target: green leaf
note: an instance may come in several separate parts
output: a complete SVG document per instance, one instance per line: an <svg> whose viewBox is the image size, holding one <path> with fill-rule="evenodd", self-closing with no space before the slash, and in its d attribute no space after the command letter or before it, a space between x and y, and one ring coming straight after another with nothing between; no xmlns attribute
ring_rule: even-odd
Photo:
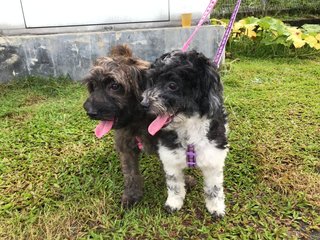
<svg viewBox="0 0 320 240"><path fill-rule="evenodd" d="M270 19L265 17L265 18L260 19L258 23L261 28L265 30L270 28L271 24L271 23Z"/></svg>
<svg viewBox="0 0 320 240"><path fill-rule="evenodd" d="M320 33L320 25L318 24L305 24L301 27L306 31L308 32L306 33Z"/></svg>
<svg viewBox="0 0 320 240"><path fill-rule="evenodd" d="M259 20L258 18L252 17L248 17L244 19L242 20L244 20L246 24L258 24Z"/></svg>
<svg viewBox="0 0 320 240"><path fill-rule="evenodd" d="M281 36L277 38L276 37L275 42L276 44L280 44L288 47L291 46L292 43L288 41L287 42L287 37L283 36Z"/></svg>

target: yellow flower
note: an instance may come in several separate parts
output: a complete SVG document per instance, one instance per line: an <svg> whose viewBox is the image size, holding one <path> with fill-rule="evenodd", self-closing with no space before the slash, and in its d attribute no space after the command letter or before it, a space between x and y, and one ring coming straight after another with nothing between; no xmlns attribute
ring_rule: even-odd
<svg viewBox="0 0 320 240"><path fill-rule="evenodd" d="M314 47L316 50L320 50L320 43L318 43L314 45Z"/></svg>
<svg viewBox="0 0 320 240"><path fill-rule="evenodd" d="M319 50L320 48L320 34L316 35L315 37L310 35L308 36L304 39L306 43L307 42L311 48L316 48L314 49ZM318 39L319 37L319 41Z"/></svg>
<svg viewBox="0 0 320 240"><path fill-rule="evenodd" d="M302 34L302 33L301 29L299 29L296 27L288 27L288 29L291 34L292 35L301 36Z"/></svg>
<svg viewBox="0 0 320 240"><path fill-rule="evenodd" d="M233 32L238 33L240 33L242 28L245 28L245 24L243 20L241 20L239 21L234 23L233 30Z"/></svg>
<svg viewBox="0 0 320 240"><path fill-rule="evenodd" d="M306 43L306 41L302 39L302 31L296 27L289 27L288 29L291 34L287 39L289 42L290 40L292 41L295 48L299 48L303 47Z"/></svg>
<svg viewBox="0 0 320 240"><path fill-rule="evenodd" d="M247 25L246 28L246 35L250 38L255 38L256 36L256 32L254 30L256 26L252 24L253 25Z"/></svg>
<svg viewBox="0 0 320 240"><path fill-rule="evenodd" d="M296 48L300 48L304 46L306 42L304 40L300 39L297 39L293 41L293 43L295 47Z"/></svg>
<svg viewBox="0 0 320 240"><path fill-rule="evenodd" d="M312 36L307 36L304 40L311 46L309 47L314 47L317 42L318 42L316 38Z"/></svg>
<svg viewBox="0 0 320 240"><path fill-rule="evenodd" d="M240 20L234 24L233 31L235 33L242 33L250 38L252 38L256 37L256 32L253 30L256 28L256 24L247 24L245 20Z"/></svg>
<svg viewBox="0 0 320 240"><path fill-rule="evenodd" d="M306 42L305 41L301 39L301 35L296 35L294 34L290 36L286 39L289 40L291 40L292 41L295 48L300 48L304 46Z"/></svg>
<svg viewBox="0 0 320 240"><path fill-rule="evenodd" d="M318 33L315 37L315 38L318 42L314 45L314 47L316 50L320 50L320 33Z"/></svg>

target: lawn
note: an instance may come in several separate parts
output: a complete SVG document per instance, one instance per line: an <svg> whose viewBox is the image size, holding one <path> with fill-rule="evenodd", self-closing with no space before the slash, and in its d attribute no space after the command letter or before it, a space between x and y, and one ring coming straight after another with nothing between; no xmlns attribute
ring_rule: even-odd
<svg viewBox="0 0 320 240"><path fill-rule="evenodd" d="M225 88L225 101L229 115L230 129L229 140L231 148L225 165L226 217L215 222L206 211L203 197L201 172L197 169L187 171L198 179L198 184L187 193L185 204L182 210L170 216L162 209L167 195L161 164L157 158L144 155L141 158L141 170L145 179L145 195L142 201L130 210L122 209L120 205L123 181L117 154L113 148L112 133L99 141L93 134L95 123L87 118L82 106L87 95L85 86L63 78L45 79L32 77L13 83L0 86L0 239L277 239L320 239L320 160L320 58L311 60L287 59L266 59L242 58L238 61L229 62L221 73Z"/></svg>

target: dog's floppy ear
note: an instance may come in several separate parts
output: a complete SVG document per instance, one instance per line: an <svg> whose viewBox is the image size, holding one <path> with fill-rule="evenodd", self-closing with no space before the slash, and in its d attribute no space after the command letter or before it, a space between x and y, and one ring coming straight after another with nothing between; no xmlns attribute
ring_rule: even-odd
<svg viewBox="0 0 320 240"><path fill-rule="evenodd" d="M199 90L201 91L199 96L203 96L199 103L201 104L200 106L202 110L210 115L214 115L217 110L222 106L223 102L223 87L220 80L220 77L214 64L206 57L203 54L194 52L192 55L192 61L194 65L200 73L199 80L200 86Z"/></svg>
<svg viewBox="0 0 320 240"><path fill-rule="evenodd" d="M92 80L92 76L93 75L89 74L85 76L81 81L82 84L86 85L89 92L92 92L93 90Z"/></svg>
<svg viewBox="0 0 320 240"><path fill-rule="evenodd" d="M142 91L144 91L146 84L146 79L145 74L146 76L146 72L150 67L150 63L146 61L136 58L128 58L127 61L127 66L125 71L129 71L126 73L131 77L127 80L130 82L132 91L138 100L140 100Z"/></svg>
<svg viewBox="0 0 320 240"><path fill-rule="evenodd" d="M204 76L205 84L208 88L207 87L208 91L209 115L213 115L220 109L223 104L223 87L220 80L220 77L215 68L212 64L208 65L207 64L206 70Z"/></svg>

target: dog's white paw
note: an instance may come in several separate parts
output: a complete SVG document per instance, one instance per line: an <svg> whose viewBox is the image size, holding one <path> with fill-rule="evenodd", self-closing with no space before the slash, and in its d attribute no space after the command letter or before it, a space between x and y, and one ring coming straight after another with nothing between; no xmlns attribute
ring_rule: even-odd
<svg viewBox="0 0 320 240"><path fill-rule="evenodd" d="M219 197L214 199L208 200L206 200L206 206L211 215L215 218L220 218L224 217L225 213L225 207L224 198L221 198Z"/></svg>
<svg viewBox="0 0 320 240"><path fill-rule="evenodd" d="M183 205L183 201L182 198L178 197L172 197L168 198L166 202L164 207L167 212L171 213L177 211L181 209Z"/></svg>

